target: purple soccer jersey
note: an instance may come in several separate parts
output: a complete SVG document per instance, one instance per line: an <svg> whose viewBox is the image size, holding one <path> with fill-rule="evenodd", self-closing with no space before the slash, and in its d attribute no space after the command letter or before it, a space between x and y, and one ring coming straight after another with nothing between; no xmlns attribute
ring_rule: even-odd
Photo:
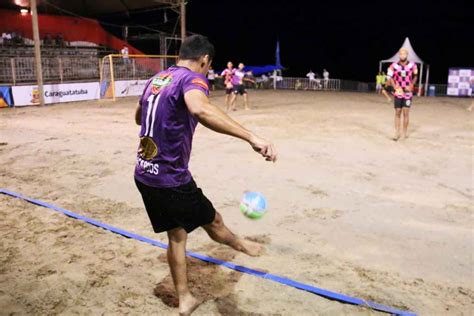
<svg viewBox="0 0 474 316"><path fill-rule="evenodd" d="M156 187L176 187L188 183L192 178L188 166L192 145L193 135L198 122L196 118L189 112L184 100L184 94L190 90L197 89L208 95L209 91L207 80L204 75L193 72L185 67L174 66L157 74L149 80L139 101L142 110L141 119L140 144L138 149L135 176L137 180L149 186Z"/></svg>
<svg viewBox="0 0 474 316"><path fill-rule="evenodd" d="M232 84L234 85L238 85L243 84L243 79L245 76L246 75L244 71L239 69L236 69L232 78Z"/></svg>
<svg viewBox="0 0 474 316"><path fill-rule="evenodd" d="M405 89L415 82L413 82L414 77L418 74L417 64L413 62L409 62L405 65L401 65L400 63L392 63L388 69L387 74L388 77L392 78L395 82L403 90L399 91L395 90L394 95L397 98L410 100L413 96L413 92L405 91Z"/></svg>

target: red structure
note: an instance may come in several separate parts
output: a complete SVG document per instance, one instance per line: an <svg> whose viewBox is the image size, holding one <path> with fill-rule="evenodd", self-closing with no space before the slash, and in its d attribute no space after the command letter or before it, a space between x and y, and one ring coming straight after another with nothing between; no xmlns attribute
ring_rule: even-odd
<svg viewBox="0 0 474 316"><path fill-rule="evenodd" d="M126 45L129 49L129 54L144 54L144 53L128 44L128 43L114 36L103 29L99 22L92 19L53 15L38 15L40 36L42 40L47 33L54 37L61 34L66 42L76 42L80 41L93 43L99 46L104 46L119 51ZM20 34L22 38L33 39L32 28L32 18L30 14L22 14L18 11L6 10L0 10L0 33L7 32L15 32Z"/></svg>

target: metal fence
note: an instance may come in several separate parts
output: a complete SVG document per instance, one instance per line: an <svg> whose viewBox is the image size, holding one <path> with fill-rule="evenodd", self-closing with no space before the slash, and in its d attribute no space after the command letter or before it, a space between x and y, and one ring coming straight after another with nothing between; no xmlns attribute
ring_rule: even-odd
<svg viewBox="0 0 474 316"><path fill-rule="evenodd" d="M94 81L100 79L100 59L87 51L83 51L80 56L67 55L63 56L43 56L42 61L43 79L45 83L57 83L83 81ZM337 91L370 92L375 91L375 83L369 83L356 81L333 79L326 80L319 78L314 79L289 77L266 77L266 79L257 78L256 84L248 86L259 89L307 90L312 91ZM163 69L177 61L173 58L154 58L128 59L116 58L111 69L109 64L102 64L102 78L110 77L109 70L114 69L117 80L134 79L146 79L154 75L156 69ZM30 84L36 82L35 65L34 57L30 56L16 57L0 56L0 84ZM426 95L447 96L447 84L429 84ZM215 82L217 88L224 88L223 79L218 77Z"/></svg>
<svg viewBox="0 0 474 316"><path fill-rule="evenodd" d="M47 83L67 82L91 80L98 80L99 76L99 58L92 56L65 56L63 57L46 57L42 58L43 81ZM34 57L0 57L0 84L23 84L36 82L36 74Z"/></svg>
<svg viewBox="0 0 474 316"><path fill-rule="evenodd" d="M447 96L447 84L429 84L428 87L428 94L429 96L432 91L434 92L434 96ZM434 90L435 91L433 91L433 88L429 88L434 86Z"/></svg>
<svg viewBox="0 0 474 316"><path fill-rule="evenodd" d="M326 80L322 79L317 79L311 80L307 78L285 77L276 77L276 83L273 82L274 78L268 78L266 82L258 81L257 82L256 88L271 89L284 89L299 90L322 91L345 91L364 92L375 91L375 84L354 81L335 79L330 79Z"/></svg>
<svg viewBox="0 0 474 316"><path fill-rule="evenodd" d="M284 77L280 77L276 79L276 89L281 89L304 90L312 90L333 91L340 90L340 79L328 79L327 80L321 79L316 79L312 80L305 78ZM271 78L272 83L268 86L274 87L273 82L273 78Z"/></svg>

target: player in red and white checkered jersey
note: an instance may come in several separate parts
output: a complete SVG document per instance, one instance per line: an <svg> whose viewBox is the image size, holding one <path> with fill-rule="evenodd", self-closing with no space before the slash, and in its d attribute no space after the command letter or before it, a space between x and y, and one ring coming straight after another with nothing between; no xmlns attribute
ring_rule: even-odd
<svg viewBox="0 0 474 316"><path fill-rule="evenodd" d="M402 48L399 52L400 59L397 63L392 63L388 69L387 75L389 79L389 83L394 89L393 96L394 94L395 120L395 135L393 139L397 141L400 137L401 114L403 113L403 132L404 138L408 137L407 131L409 122L409 112L412 102L414 88L414 84L417 80L418 70L416 63L408 61L408 49Z"/></svg>

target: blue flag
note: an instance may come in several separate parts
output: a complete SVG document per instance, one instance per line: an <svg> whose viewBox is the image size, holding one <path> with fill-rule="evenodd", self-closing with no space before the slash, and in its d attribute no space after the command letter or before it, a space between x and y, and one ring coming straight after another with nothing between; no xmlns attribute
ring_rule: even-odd
<svg viewBox="0 0 474 316"><path fill-rule="evenodd" d="M276 50L275 55L276 60L275 61L275 65L281 67L282 67L281 63L280 54L280 49L279 40L277 40Z"/></svg>

